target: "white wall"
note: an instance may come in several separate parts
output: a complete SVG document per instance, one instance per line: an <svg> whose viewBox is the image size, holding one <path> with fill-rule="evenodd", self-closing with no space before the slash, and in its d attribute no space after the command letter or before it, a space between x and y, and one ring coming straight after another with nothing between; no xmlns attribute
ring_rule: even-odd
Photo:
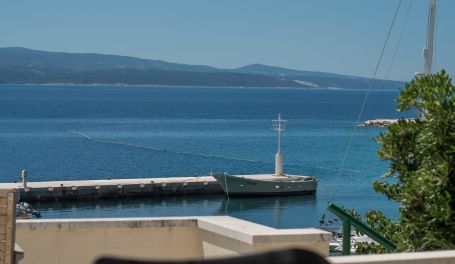
<svg viewBox="0 0 455 264"><path fill-rule="evenodd" d="M20 264L75 264L90 263L96 258L102 255L111 255L134 258L155 259L188 259L218 257L242 254L291 246L305 248L327 255L330 232L314 229L276 229L226 216L217 217L180 217L158 218L90 219L28 220L18 220L16 226L16 242L24 249L25 257Z"/></svg>

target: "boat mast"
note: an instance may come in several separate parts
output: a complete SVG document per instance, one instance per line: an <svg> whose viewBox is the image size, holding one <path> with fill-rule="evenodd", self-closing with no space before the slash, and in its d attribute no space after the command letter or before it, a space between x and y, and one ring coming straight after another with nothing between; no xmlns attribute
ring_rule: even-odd
<svg viewBox="0 0 455 264"><path fill-rule="evenodd" d="M426 76L431 74L431 72L433 57L434 34L435 28L436 6L436 0L430 0L429 3L429 13L428 20L427 33L426 48L425 46L423 50L424 62L424 75ZM425 119L425 111L420 111L420 119Z"/></svg>
<svg viewBox="0 0 455 264"><path fill-rule="evenodd" d="M278 133L278 137L277 152L275 158L275 176L279 176L283 175L283 160L281 152L281 134L284 129L286 121L286 120L281 119L281 114L279 114L277 120L272 120L273 130L277 131Z"/></svg>
<svg viewBox="0 0 455 264"><path fill-rule="evenodd" d="M432 63L433 57L433 53L434 35L435 27L436 5L436 0L430 0L429 3L429 15L428 19L427 40L426 46L424 49L424 53L423 51L425 63L424 74L427 75L431 74Z"/></svg>

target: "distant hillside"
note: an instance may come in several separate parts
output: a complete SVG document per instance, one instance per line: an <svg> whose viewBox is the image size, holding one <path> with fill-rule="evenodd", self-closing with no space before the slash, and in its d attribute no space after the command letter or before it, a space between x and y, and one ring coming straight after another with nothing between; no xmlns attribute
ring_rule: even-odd
<svg viewBox="0 0 455 264"><path fill-rule="evenodd" d="M367 89L369 84L369 79L365 78L328 73L307 71L301 71L258 64L254 64L234 69L223 69L202 65L192 65L172 63L159 60L151 60L125 56L109 55L89 53L72 53L39 51L23 48L0 48L0 83L19 84L69 83L82 84L115 84L148 85L201 86L226 87L299 87L328 88L326 87L357 89ZM376 89L397 89L404 86L404 82L376 80L372 87Z"/></svg>
<svg viewBox="0 0 455 264"><path fill-rule="evenodd" d="M350 76L343 75L337 74L320 72L310 71L302 71L290 69L279 67L270 66L261 64L253 64L245 66L232 70L236 72L256 74L274 75L279 76L277 75L286 76L309 76L330 77L340 77L345 78Z"/></svg>
<svg viewBox="0 0 455 264"><path fill-rule="evenodd" d="M213 67L207 66L191 65L172 63L159 60L150 60L124 56L89 53L76 53L54 52L41 51L23 48L18 48L0 48L0 67L9 67L14 66L21 67L25 66L29 67L48 68L66 68L84 70L117 69L131 68L138 69L166 70L177 71L190 71L205 72L216 71L217 69Z"/></svg>
<svg viewBox="0 0 455 264"><path fill-rule="evenodd" d="M49 68L5 67L0 67L0 83L11 84L48 84L52 83L63 84L114 84L147 85L196 86L229 87L304 87L297 83L287 80L282 80L273 76L246 74L227 72L202 72L153 70L128 68L124 69L110 69L88 70Z"/></svg>
<svg viewBox="0 0 455 264"><path fill-rule="evenodd" d="M334 88L357 89L367 89L370 84L370 79L368 78L345 75L330 73L311 71L302 71L259 64L253 64L232 70L234 72L253 74L260 74L283 78L286 79L303 84L310 87ZM401 81L379 80L374 80L372 88L375 89L399 89L404 87L405 83Z"/></svg>

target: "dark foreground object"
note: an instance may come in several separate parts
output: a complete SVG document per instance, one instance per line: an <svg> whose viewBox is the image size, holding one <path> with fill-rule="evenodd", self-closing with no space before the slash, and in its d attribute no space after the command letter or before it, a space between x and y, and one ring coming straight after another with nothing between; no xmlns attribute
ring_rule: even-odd
<svg viewBox="0 0 455 264"><path fill-rule="evenodd" d="M104 257L94 262L94 264L329 264L329 262L317 254L303 249L288 249L284 250L281 250L251 255L236 257L222 258L218 259L202 260L172 261L156 261L134 260L123 259Z"/></svg>

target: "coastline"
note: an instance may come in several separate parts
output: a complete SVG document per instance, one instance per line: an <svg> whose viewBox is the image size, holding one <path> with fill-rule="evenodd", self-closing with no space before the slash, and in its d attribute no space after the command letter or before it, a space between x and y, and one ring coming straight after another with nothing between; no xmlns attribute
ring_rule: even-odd
<svg viewBox="0 0 455 264"><path fill-rule="evenodd" d="M205 89L262 89L285 90L300 90L323 91L363 91L367 92L367 88L363 89L344 88L338 87L282 87L248 86L210 86L174 85L169 85L147 84L124 84L120 83L116 84L98 83L89 84L67 83L39 83L41 84L27 83L22 84L14 83L1 83L0 87L11 86L27 86L60 87L95 87L104 88L102 87L111 88L129 88L127 87L136 88L187 88L192 89L196 88ZM372 89L369 91L392 92L399 92L399 89Z"/></svg>

